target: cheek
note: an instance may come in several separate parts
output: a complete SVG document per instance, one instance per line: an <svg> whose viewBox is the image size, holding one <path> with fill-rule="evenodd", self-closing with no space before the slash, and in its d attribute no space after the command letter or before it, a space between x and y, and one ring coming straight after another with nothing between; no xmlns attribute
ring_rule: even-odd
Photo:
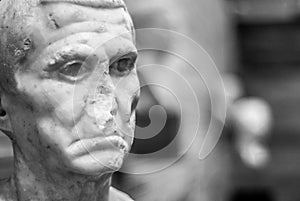
<svg viewBox="0 0 300 201"><path fill-rule="evenodd" d="M8 113L11 121L13 132L17 141L23 144L24 143L28 142L33 143L33 141L36 141L36 137L34 136L35 132L34 132L36 124L35 120L36 118L34 114L24 106L25 107L19 107L14 104L14 109L9 111Z"/></svg>
<svg viewBox="0 0 300 201"><path fill-rule="evenodd" d="M59 154L64 155L65 148L69 146L73 139L72 133L62 125L61 126L60 122L56 122L53 118L41 118L37 120L37 125L38 137L41 143L40 146L50 151L54 151Z"/></svg>
<svg viewBox="0 0 300 201"><path fill-rule="evenodd" d="M85 106L85 100L84 98L75 100L75 99L70 98L72 99L66 99L59 105L55 108L55 115L56 117L61 123L67 127L72 128L73 128L78 121L81 117L83 113Z"/></svg>
<svg viewBox="0 0 300 201"><path fill-rule="evenodd" d="M37 110L42 117L58 120L59 122L67 128L72 128L77 121L81 116L85 107L86 95L87 92L78 87L77 85L60 83L56 81L46 81L41 83L38 88L34 88L28 96L33 97L34 103L33 107ZM87 87L81 87L85 89Z"/></svg>

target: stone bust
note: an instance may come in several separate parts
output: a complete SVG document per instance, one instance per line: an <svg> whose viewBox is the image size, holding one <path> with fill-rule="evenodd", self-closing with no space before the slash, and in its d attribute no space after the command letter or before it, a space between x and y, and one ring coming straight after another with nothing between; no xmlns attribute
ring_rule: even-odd
<svg viewBox="0 0 300 201"><path fill-rule="evenodd" d="M14 152L14 174L9 180L0 182L0 201L112 201L131 200L128 196L111 187L110 182L112 174L121 167L124 157L131 147L135 126L135 110L139 94L139 84L135 64L137 56L137 51L134 42L134 31L132 21L122 0L1 0L0 5L1 18L0 23L0 95L1 99L0 112L0 128L12 141Z"/></svg>

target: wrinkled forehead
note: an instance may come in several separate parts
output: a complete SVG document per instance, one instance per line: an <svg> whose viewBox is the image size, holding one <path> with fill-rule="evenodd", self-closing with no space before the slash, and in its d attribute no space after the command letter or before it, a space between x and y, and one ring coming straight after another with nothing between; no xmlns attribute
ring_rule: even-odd
<svg viewBox="0 0 300 201"><path fill-rule="evenodd" d="M20 0L0 0L0 15L4 17L0 21L0 45L6 46L12 44L11 46L18 47L19 43L23 43L23 40L28 38L27 35L34 33L40 29L44 29L45 32L50 32L53 30L62 28L73 23L85 21L100 21L104 23L111 24L115 23L124 26L134 35L133 23L123 0ZM79 9L80 6L83 9ZM105 28L109 30L109 27Z"/></svg>
<svg viewBox="0 0 300 201"><path fill-rule="evenodd" d="M32 16L32 10L39 6L54 4L66 3L70 5L79 5L81 6L106 9L123 8L126 10L126 6L123 0L4 0L0 1L0 13L4 15L2 21L10 20L10 18L13 18L13 20L24 20L28 17Z"/></svg>
<svg viewBox="0 0 300 201"><path fill-rule="evenodd" d="M104 23L111 24L126 25L128 30L129 31L133 31L133 27L131 19L127 11L127 9L123 1L124 0L36 0L35 4L28 14L25 13L25 18L29 17L33 22L31 24L43 21L49 23L48 21L50 20L50 25L53 24L55 25L50 28L58 29L62 27L66 26L70 24L85 21L96 21ZM59 22L55 19L56 18L61 21Z"/></svg>
<svg viewBox="0 0 300 201"><path fill-rule="evenodd" d="M57 3L62 2L75 4L85 6L87 6L99 8L112 8L125 7L125 5L123 1L121 0L40 0L40 3L44 4L49 3Z"/></svg>
<svg viewBox="0 0 300 201"><path fill-rule="evenodd" d="M127 11L127 9L123 0L20 0L0 0L0 14L3 16L0 22L0 31L1 37L9 32L8 38L13 33L15 41L18 39L18 35L26 34L26 32L33 32L30 25L34 24L45 23L51 24L52 21L58 30L60 24L56 24L54 17L61 19L69 17L69 22L84 21L91 21L114 22L110 19L115 19L120 18L115 23L122 23L127 25L128 31L133 31L133 27L131 19ZM123 11L123 17L121 12L115 11L122 9ZM86 8L80 10L79 7ZM96 14L95 10L101 14ZM69 25L67 24L63 24L60 26ZM90 12L93 8L95 11ZM56 12L56 16L52 15ZM0 39L4 41L6 40Z"/></svg>
<svg viewBox="0 0 300 201"><path fill-rule="evenodd" d="M36 16L31 19L35 22L30 23L30 32L34 34L41 32L42 37L51 40L53 35L71 35L77 32L96 32L100 34L108 32L117 35L127 32L134 36L133 31L134 32L132 21L123 1L121 0L40 0L40 6L37 6L34 12Z"/></svg>

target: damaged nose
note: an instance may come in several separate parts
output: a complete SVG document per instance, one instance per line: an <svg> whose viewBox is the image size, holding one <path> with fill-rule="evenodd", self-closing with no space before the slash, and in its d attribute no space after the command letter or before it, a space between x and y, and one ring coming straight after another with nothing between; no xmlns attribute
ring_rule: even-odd
<svg viewBox="0 0 300 201"><path fill-rule="evenodd" d="M87 101L86 110L87 114L94 120L98 127L98 128L102 130L108 128L116 127L115 124L115 117L117 113L117 108L118 108L115 96L113 92L114 91L113 84L107 80L105 83L100 83L100 84L89 97Z"/></svg>
<svg viewBox="0 0 300 201"><path fill-rule="evenodd" d="M115 122L115 118L117 111L117 105L115 99L116 98L111 95L99 94L94 97L90 99L86 110L87 110L88 115L93 118L96 122L97 126L102 130L106 128L107 127L114 127Z"/></svg>

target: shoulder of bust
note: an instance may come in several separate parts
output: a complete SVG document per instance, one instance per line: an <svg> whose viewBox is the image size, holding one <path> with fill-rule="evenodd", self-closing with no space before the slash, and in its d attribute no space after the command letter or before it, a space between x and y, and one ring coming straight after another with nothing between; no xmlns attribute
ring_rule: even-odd
<svg viewBox="0 0 300 201"><path fill-rule="evenodd" d="M109 201L133 201L133 199L132 199L126 194L112 187L111 186L110 191Z"/></svg>

